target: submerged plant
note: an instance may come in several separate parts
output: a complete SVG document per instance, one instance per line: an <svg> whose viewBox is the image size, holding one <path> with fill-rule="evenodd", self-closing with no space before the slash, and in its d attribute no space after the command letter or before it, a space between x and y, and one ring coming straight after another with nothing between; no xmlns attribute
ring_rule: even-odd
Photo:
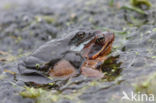
<svg viewBox="0 0 156 103"><path fill-rule="evenodd" d="M114 4L114 0L109 0L109 6L113 6Z"/></svg>
<svg viewBox="0 0 156 103"><path fill-rule="evenodd" d="M146 9L149 9L151 6L151 2L150 4L149 0L131 0L131 5L135 7L137 7L143 9L143 8L141 7L146 6Z"/></svg>

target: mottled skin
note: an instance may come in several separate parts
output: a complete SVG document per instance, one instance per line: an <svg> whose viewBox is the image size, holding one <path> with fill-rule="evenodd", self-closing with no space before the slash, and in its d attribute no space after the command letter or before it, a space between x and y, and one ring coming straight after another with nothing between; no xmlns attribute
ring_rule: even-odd
<svg viewBox="0 0 156 103"><path fill-rule="evenodd" d="M91 77L101 77L104 75L103 74L100 70L100 66L103 62L105 59L105 57L111 50L112 43L114 39L114 34L110 33L103 33L99 31L85 30L80 30L72 32L71 33L64 37L59 39L55 39L48 42L40 47L29 56L21 63L19 65L19 71L21 74L30 73L34 72L43 74L43 71L49 75L53 77L66 77L73 76L78 73L78 71L82 72L83 75Z"/></svg>

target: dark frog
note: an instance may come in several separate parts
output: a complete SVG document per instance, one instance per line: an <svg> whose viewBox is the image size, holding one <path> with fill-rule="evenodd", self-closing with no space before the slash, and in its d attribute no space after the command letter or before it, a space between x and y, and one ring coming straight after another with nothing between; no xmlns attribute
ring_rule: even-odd
<svg viewBox="0 0 156 103"><path fill-rule="evenodd" d="M102 78L103 77L103 73L101 72L102 66L101 66L106 59L106 56L111 52L112 44L114 40L114 34L109 32L105 32L89 30L85 31L86 30L79 30L81 31L76 31L72 32L69 34L64 36L63 38L57 39L52 40L48 42L40 47L29 56L24 59L22 63L20 63L18 68L21 75L22 74L31 74L35 73L50 76L54 78L59 78L75 76L77 74L81 74L88 77Z"/></svg>

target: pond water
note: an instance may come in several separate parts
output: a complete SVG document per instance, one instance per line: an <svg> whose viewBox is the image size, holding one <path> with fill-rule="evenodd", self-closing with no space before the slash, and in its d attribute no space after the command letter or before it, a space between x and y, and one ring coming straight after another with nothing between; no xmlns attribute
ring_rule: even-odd
<svg viewBox="0 0 156 103"><path fill-rule="evenodd" d="M130 2L123 0L115 0L112 6L110 1L102 0L73 0L75 1L67 0L62 0L61 2L57 0L6 0L1 0L0 9L1 14L0 17L0 85L0 99L1 103L44 103L42 102L51 103L55 102L62 103L101 103L131 103L137 101L121 100L124 91L129 95L132 91L138 93L143 93L156 95L155 83L156 77L156 18L156 4L155 0L150 0L152 7L148 10L139 11L132 9L120 8L123 6L130 7ZM103 64L104 68L103 72L105 72L106 78L97 80L86 78L80 75L74 78L70 78L65 80L60 80L47 83L47 77L46 79L39 76L21 76L18 70L18 64L24 60L29 55L40 46L53 39L66 36L71 31L81 29L80 28L115 32L115 40L113 44L113 48L108 60ZM27 81L35 79L42 82L40 85L33 82L25 82L27 77ZM141 101L141 103L145 103L150 101Z"/></svg>

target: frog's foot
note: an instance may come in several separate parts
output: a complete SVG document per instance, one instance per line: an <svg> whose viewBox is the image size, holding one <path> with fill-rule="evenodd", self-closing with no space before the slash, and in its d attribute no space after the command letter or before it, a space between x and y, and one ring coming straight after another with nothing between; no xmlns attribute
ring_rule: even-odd
<svg viewBox="0 0 156 103"><path fill-rule="evenodd" d="M101 72L97 70L87 67L82 67L81 69L81 73L85 76L95 78L103 78L104 76L105 75Z"/></svg>
<svg viewBox="0 0 156 103"><path fill-rule="evenodd" d="M55 64L53 68L50 69L49 74L51 77L56 77L57 78L62 77L60 78L65 77L70 77L76 75L76 70L74 66L70 64L71 63L66 60L61 60Z"/></svg>

